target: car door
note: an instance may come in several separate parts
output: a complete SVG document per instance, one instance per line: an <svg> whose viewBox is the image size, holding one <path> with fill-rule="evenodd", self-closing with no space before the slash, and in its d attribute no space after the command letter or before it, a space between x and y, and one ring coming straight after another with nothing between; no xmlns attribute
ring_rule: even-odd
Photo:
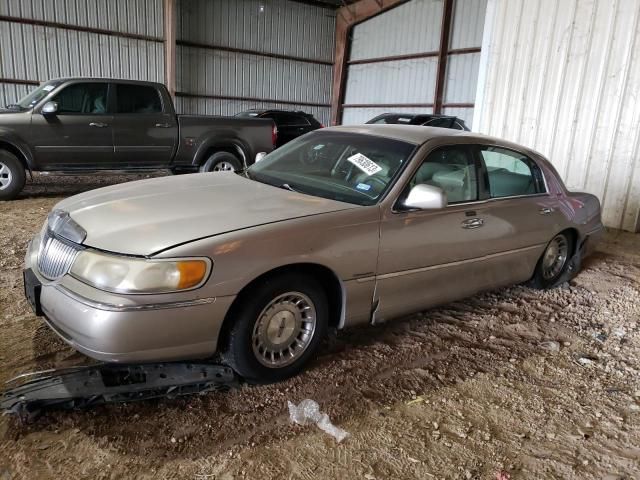
<svg viewBox="0 0 640 480"><path fill-rule="evenodd" d="M42 105L36 108L32 117L32 144L36 161L42 170L54 170L60 168L111 168L114 159L113 150L112 125L113 117L108 108L109 87L107 82L77 82L66 85L49 100L57 103L57 112L48 114L42 114Z"/></svg>
<svg viewBox="0 0 640 480"><path fill-rule="evenodd" d="M479 166L470 147L463 145L439 147L431 152L416 170L392 209L383 210L381 224L379 259L376 281L376 302L375 320L380 321L457 299L472 294L482 287L485 282L481 259L486 254L486 236L478 208L482 202L479 197L480 187L478 179ZM436 210L405 210L401 208L402 199L412 187L419 184L427 184L442 188L448 196L448 207Z"/></svg>
<svg viewBox="0 0 640 480"><path fill-rule="evenodd" d="M178 132L177 119L171 108L163 104L163 99L158 89L151 85L124 83L114 83L115 89L115 105L113 133L114 137L115 161L119 167L130 169L135 168L142 168L165 167L169 165L173 157L176 146Z"/></svg>
<svg viewBox="0 0 640 480"><path fill-rule="evenodd" d="M533 160L524 153L496 145L478 145L473 148L481 165L482 177L486 186L484 195L487 200L482 209L482 216L485 230L492 235L487 254L496 256L500 261L495 266L508 274L507 281L513 283L527 280L532 274L536 264L547 244L555 234L562 229L563 217L558 199L548 193L542 171ZM512 259L518 263L516 268L511 267Z"/></svg>

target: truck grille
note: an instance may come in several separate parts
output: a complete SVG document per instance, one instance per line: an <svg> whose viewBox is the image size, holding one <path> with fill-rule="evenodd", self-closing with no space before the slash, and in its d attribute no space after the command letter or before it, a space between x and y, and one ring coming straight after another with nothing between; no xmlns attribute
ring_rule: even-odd
<svg viewBox="0 0 640 480"><path fill-rule="evenodd" d="M43 276L50 280L55 280L66 274L71 267L76 256L80 248L60 241L56 238L47 230L43 236L38 255L38 269Z"/></svg>

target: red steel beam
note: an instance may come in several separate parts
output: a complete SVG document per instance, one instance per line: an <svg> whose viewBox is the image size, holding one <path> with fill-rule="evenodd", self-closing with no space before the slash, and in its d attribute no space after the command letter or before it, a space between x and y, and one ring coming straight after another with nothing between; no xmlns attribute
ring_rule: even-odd
<svg viewBox="0 0 640 480"><path fill-rule="evenodd" d="M437 73L434 100L434 113L439 115L442 111L446 73L447 53L449 49L450 36L453 14L453 6L454 0L444 0L444 6L441 29L440 43L438 59Z"/></svg>

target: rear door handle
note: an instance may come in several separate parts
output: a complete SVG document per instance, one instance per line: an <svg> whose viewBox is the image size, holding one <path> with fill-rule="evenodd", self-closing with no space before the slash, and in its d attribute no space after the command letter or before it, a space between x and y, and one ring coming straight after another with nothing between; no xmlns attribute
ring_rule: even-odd
<svg viewBox="0 0 640 480"><path fill-rule="evenodd" d="M546 207L542 207L541 209L540 207L539 213L542 215L546 215L552 213L554 210L552 208Z"/></svg>
<svg viewBox="0 0 640 480"><path fill-rule="evenodd" d="M89 123L89 125L90 127L103 128L108 126L108 124L100 122L93 122Z"/></svg>
<svg viewBox="0 0 640 480"><path fill-rule="evenodd" d="M462 222L462 228L469 229L473 229L481 227L484 225L484 220L481 218L471 218L473 219L469 219Z"/></svg>
<svg viewBox="0 0 640 480"><path fill-rule="evenodd" d="M162 128L170 128L171 126L171 124L167 123L157 123L156 122L155 127Z"/></svg>

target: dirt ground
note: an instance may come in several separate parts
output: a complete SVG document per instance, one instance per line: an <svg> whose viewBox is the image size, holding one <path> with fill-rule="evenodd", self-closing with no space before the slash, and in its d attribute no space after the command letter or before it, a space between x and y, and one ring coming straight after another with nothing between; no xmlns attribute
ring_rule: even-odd
<svg viewBox="0 0 640 480"><path fill-rule="evenodd" d="M21 425L10 417L0 417L0 480L65 478L308 479L556 479L640 479L640 235L609 231L605 241L572 283L545 293L520 286L483 294L378 327L343 332L326 343L321 355L304 374L283 383L267 386L246 386L226 392L175 400L100 407L89 411L47 413L31 425ZM27 240L40 229L48 211L62 197L91 188L141 177L63 177L39 176L18 201L0 203L0 383L24 371L87 362L86 358L67 347L32 314L22 294L21 268ZM307 397L316 400L333 421L351 434L341 444L314 426L297 426L288 422L287 399L297 403Z"/></svg>

